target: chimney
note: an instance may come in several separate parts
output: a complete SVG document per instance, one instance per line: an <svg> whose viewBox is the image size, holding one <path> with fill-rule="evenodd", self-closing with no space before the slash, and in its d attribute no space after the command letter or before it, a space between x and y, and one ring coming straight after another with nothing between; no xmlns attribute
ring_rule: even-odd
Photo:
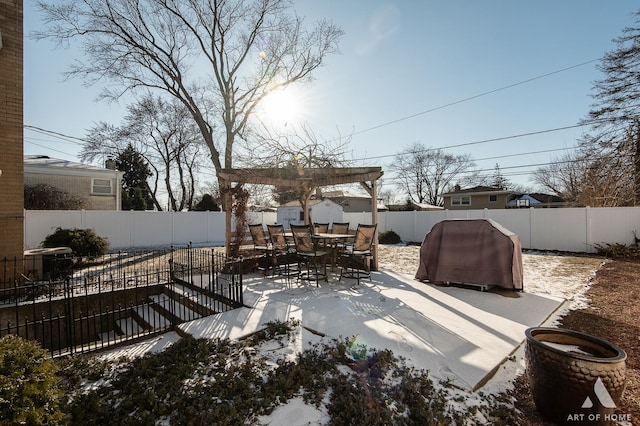
<svg viewBox="0 0 640 426"><path fill-rule="evenodd" d="M105 168L112 170L116 170L116 161L110 158L105 161Z"/></svg>

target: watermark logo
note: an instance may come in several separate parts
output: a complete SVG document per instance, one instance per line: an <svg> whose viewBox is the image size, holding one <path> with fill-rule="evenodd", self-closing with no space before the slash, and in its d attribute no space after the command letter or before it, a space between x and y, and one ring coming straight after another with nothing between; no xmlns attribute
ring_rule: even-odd
<svg viewBox="0 0 640 426"><path fill-rule="evenodd" d="M594 385L594 392L596 397L601 405L606 408L616 408L616 405L610 395L600 377L599 376ZM593 402L588 395L580 408L591 408L594 406Z"/></svg>
<svg viewBox="0 0 640 426"><path fill-rule="evenodd" d="M596 402L600 404L603 408L614 409L618 407L616 405L600 377L598 378L594 384L593 391L594 389L595 403L588 394L581 407L583 409L590 409L594 407ZM631 414L623 414L607 413L603 414L590 412L586 413L570 413L566 419L568 422L573 421L577 421L582 422L587 421L594 422L598 422L602 420L609 421L626 421L631 422Z"/></svg>

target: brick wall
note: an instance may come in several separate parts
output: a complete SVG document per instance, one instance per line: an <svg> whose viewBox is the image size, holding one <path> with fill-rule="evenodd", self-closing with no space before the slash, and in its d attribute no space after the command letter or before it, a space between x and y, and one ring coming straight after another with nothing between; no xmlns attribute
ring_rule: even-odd
<svg viewBox="0 0 640 426"><path fill-rule="evenodd" d="M0 259L5 258L22 257L23 249L23 204L24 200L23 191L23 0L0 0L0 32L2 40L2 49L0 49L0 105L0 167L1 173L0 178Z"/></svg>

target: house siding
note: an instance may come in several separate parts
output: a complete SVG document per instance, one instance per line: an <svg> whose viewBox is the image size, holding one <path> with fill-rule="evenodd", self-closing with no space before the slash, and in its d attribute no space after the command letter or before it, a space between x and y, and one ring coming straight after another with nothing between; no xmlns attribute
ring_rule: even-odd
<svg viewBox="0 0 640 426"><path fill-rule="evenodd" d="M52 168L49 170L45 167L31 167L25 166L24 181L24 186L32 186L40 184L47 184L57 188L75 196L79 197L86 201L85 210L120 210L120 202L119 189L121 185L118 176L121 172L106 170L87 170L71 168ZM93 179L106 179L110 180L113 194L109 194L101 195L92 193Z"/></svg>
<svg viewBox="0 0 640 426"><path fill-rule="evenodd" d="M0 30L3 46L0 50L0 104L0 166L1 173L0 178L0 227L2 234L0 241L0 258L22 258L24 233L23 225L24 221L23 160L23 1L0 0Z"/></svg>
<svg viewBox="0 0 640 426"><path fill-rule="evenodd" d="M89 177L42 174L25 173L24 182L25 186L32 186L40 184L47 184L63 190L68 193L79 197L86 201L87 205L85 207L86 210L119 210L117 207L115 193L111 195L95 195L91 194L92 182L93 178ZM112 182L112 188L117 188L115 179L110 179Z"/></svg>
<svg viewBox="0 0 640 426"><path fill-rule="evenodd" d="M445 209L456 210L488 209L505 209L507 201L507 194L476 194L478 195L460 193L462 194L444 197L445 205ZM458 197L462 197L467 196L471 198L471 205L452 205L452 199ZM494 202L489 201L490 199L490 195L496 195L496 201Z"/></svg>
<svg viewBox="0 0 640 426"><path fill-rule="evenodd" d="M338 203L342 205L344 212L371 212L371 199L359 199L351 198L353 199L345 200Z"/></svg>

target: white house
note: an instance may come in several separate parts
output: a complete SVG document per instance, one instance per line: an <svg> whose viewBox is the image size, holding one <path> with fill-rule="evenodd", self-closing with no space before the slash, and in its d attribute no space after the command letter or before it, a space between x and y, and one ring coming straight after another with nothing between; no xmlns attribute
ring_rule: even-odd
<svg viewBox="0 0 640 426"><path fill-rule="evenodd" d="M342 222L343 212L343 208L336 203L328 199L322 200L309 200L309 212L312 222L325 223ZM293 201L279 206L277 210L277 223L282 223L286 229L292 224L297 225L304 224L304 214L301 204L297 201Z"/></svg>

